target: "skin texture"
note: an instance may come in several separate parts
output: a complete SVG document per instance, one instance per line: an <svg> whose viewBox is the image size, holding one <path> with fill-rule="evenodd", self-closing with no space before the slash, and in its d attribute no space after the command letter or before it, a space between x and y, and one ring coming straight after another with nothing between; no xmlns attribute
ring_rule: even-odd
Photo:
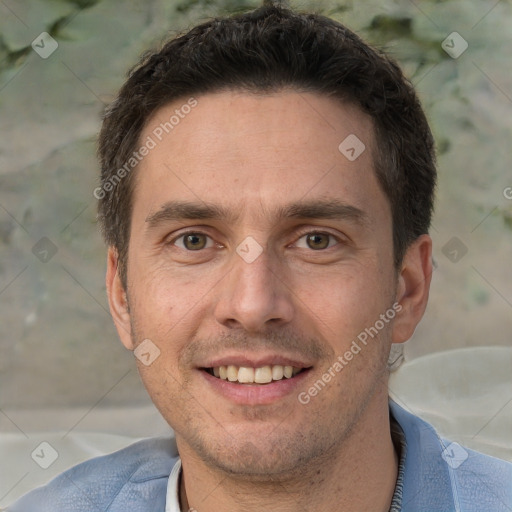
<svg viewBox="0 0 512 512"><path fill-rule="evenodd" d="M228 91L197 97L198 105L142 160L137 169L125 291L118 276L116 250L109 248L107 287L112 314L123 344L132 351L146 338L159 348L161 354L149 367L136 360L143 381L157 408L175 431L183 468L180 497L183 510L193 506L197 511L300 510L388 510L396 483L397 457L390 437L386 364L391 344L409 340L426 307L431 273L431 238L423 234L409 248L399 273L393 266L392 222L389 202L379 186L373 168L374 137L371 119L356 107L318 94L284 91L267 95ZM277 354L299 359L312 367L295 390L268 404L239 404L219 394L206 380L200 366L218 356ZM351 345L356 336L374 323L397 302L402 310L307 404L300 404L297 394L308 390ZM317 203L336 200L359 210L360 218L278 218L275 209L293 202ZM172 219L158 213L172 200L223 206L234 218ZM350 162L337 148L349 134L355 134L367 147L358 158ZM147 124L140 140L144 139L188 99L161 108ZM250 235L264 251L250 264L235 249ZM198 239L204 248L191 250L180 237L187 229L207 235ZM319 246L311 246L307 233L322 233Z"/></svg>

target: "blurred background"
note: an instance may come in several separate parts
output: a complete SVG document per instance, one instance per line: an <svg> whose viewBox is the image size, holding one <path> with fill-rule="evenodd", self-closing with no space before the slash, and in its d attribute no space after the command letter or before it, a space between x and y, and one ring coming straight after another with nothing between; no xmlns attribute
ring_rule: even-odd
<svg viewBox="0 0 512 512"><path fill-rule="evenodd" d="M105 249L95 224L96 202L92 192L98 184L95 145L102 111L143 51L211 16L246 10L261 5L261 1L187 0L0 0L0 430L32 439L31 432L56 429L64 431L95 429L134 436L155 435L168 429L152 408L136 372L133 355L121 346L109 314L104 282ZM423 355L467 347L479 347L482 356L490 346L512 347L512 61L512 0L433 0L323 1L290 1L291 7L319 12L337 19L397 59L419 92L437 140L439 159L439 184L432 233L436 266L427 314L405 349L405 359L411 362ZM10 476L0 488L0 499L8 493L19 476ZM129 412L143 407L150 411L135 422ZM499 404L511 408L512 388ZM111 414L122 409L124 416Z"/></svg>

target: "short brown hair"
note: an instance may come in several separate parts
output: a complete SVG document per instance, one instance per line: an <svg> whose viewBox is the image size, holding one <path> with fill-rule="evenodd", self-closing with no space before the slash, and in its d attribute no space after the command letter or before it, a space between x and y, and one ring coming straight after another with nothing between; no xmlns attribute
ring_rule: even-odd
<svg viewBox="0 0 512 512"><path fill-rule="evenodd" d="M146 121L161 107L176 100L227 89L254 92L275 92L288 88L303 92L315 92L352 102L373 118L377 149L373 156L378 180L391 205L393 224L394 261L398 270L409 244L429 229L431 219L436 178L434 142L430 128L413 87L393 60L364 42L351 31L336 21L317 14L299 13L277 6L264 6L253 11L229 17L212 19L169 41L159 51L146 53L130 72L116 99L106 111L100 135L98 152L101 165L101 183L98 210L98 217L106 243L117 249L122 282L126 286L127 254L131 221L134 173L124 172L121 180L118 173L132 156Z"/></svg>

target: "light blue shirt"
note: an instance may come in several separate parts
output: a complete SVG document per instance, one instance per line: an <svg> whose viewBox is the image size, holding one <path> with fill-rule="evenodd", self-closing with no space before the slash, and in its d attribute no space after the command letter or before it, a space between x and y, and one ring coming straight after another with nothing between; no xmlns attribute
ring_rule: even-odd
<svg viewBox="0 0 512 512"><path fill-rule="evenodd" d="M6 510L14 512L165 512L167 507L170 512L179 512L178 487L180 467L178 454L174 438L153 438L140 441L112 454L89 460L66 471L44 486L31 491ZM400 510L404 512L510 512L512 508L512 463L482 454L440 438L431 425L406 411L390 399L390 411L403 433L403 438L401 459L403 468L400 490L401 497Z"/></svg>

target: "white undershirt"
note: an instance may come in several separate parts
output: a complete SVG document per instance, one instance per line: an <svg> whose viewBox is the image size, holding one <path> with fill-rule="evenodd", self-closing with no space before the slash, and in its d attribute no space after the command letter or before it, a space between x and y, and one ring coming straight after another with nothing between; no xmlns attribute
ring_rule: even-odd
<svg viewBox="0 0 512 512"><path fill-rule="evenodd" d="M179 500L179 479L181 472L181 460L180 457L173 467L168 480L166 497L166 501L165 512L181 512Z"/></svg>

